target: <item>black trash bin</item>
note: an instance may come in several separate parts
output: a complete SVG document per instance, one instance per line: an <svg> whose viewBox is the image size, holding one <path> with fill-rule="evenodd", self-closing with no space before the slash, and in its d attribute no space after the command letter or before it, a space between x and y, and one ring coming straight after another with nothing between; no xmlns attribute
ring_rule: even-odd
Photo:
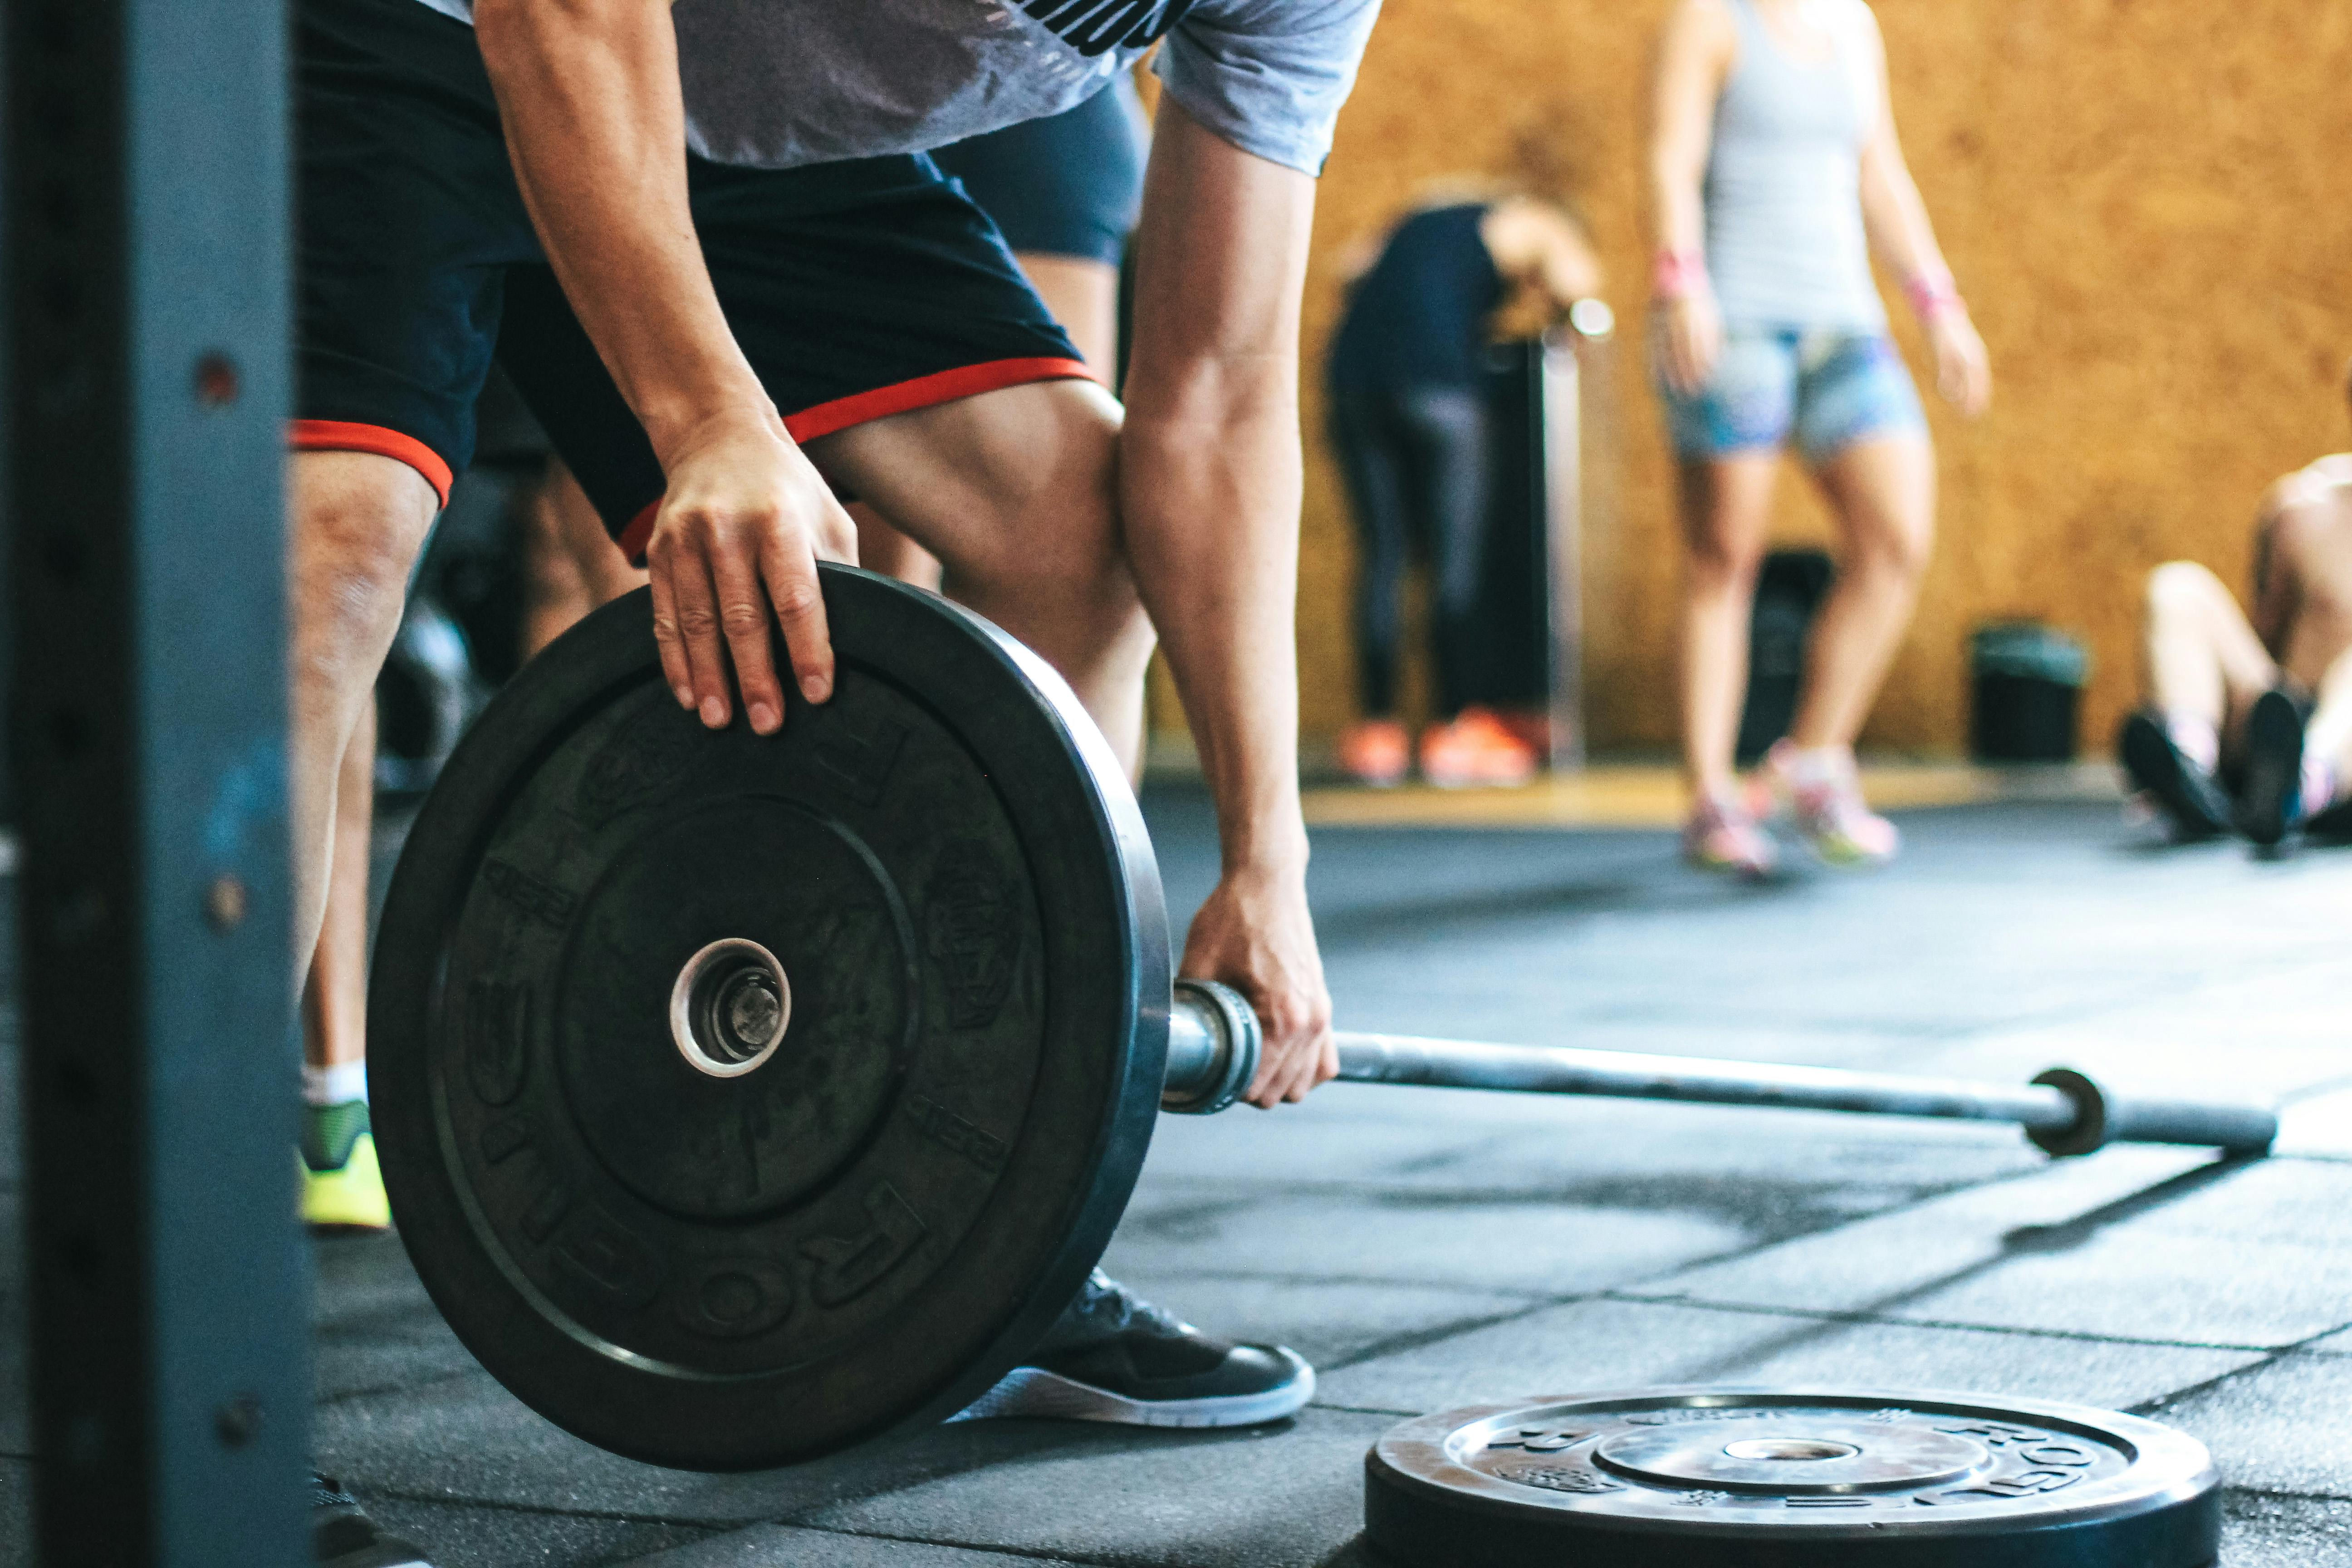
<svg viewBox="0 0 2352 1568"><path fill-rule="evenodd" d="M1751 615L1748 679L1735 756L1739 766L1752 766L1790 728L1799 699L1810 632L1814 616L1834 577L1833 563L1824 552L1811 549L1771 552L1761 564Z"/></svg>
<svg viewBox="0 0 2352 1568"><path fill-rule="evenodd" d="M1990 624L1971 637L1972 703L1971 753L1978 761L2000 763L2069 763L2077 759L2080 698L2089 672L2089 653L2079 641L2048 626L2029 622Z"/></svg>

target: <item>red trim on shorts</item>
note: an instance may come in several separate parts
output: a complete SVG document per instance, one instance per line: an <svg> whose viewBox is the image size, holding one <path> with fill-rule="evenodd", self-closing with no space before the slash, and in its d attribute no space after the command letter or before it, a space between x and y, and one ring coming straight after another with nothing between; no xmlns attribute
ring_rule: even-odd
<svg viewBox="0 0 2352 1568"><path fill-rule="evenodd" d="M1097 379L1083 361L1060 356L1000 360L957 367L818 405L785 417L786 430L796 442L805 442L877 418L928 407L1018 384L1058 379Z"/></svg>
<svg viewBox="0 0 2352 1568"><path fill-rule="evenodd" d="M843 397L806 408L784 418L785 429L795 442L804 442L884 416L925 408L1015 385L1060 379L1097 379L1092 370L1081 360L1057 356L1005 359L961 366ZM617 544L632 566L644 567L644 555L659 508L658 500L644 508L617 536Z"/></svg>
<svg viewBox="0 0 2352 1568"><path fill-rule="evenodd" d="M442 506L448 504L454 477L448 465L424 442L389 428L370 424L313 419L296 419L290 422L289 445L294 450L335 450L362 452L388 457L410 466L432 485Z"/></svg>

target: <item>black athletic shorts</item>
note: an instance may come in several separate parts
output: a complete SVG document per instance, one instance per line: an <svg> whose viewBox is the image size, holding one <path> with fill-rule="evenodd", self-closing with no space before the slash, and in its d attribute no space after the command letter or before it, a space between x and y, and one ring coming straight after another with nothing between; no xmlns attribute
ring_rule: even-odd
<svg viewBox="0 0 2352 1568"><path fill-rule="evenodd" d="M646 437L619 395L548 268L514 181L498 112L472 29L413 0L299 0L297 448L373 451L410 463L443 495L473 454L475 402L495 353L629 556L639 557L665 483ZM735 336L796 439L808 440L868 420L1022 383L1089 375L985 215L923 154L764 172L688 158L691 210L717 293Z"/></svg>
<svg viewBox="0 0 2352 1568"><path fill-rule="evenodd" d="M941 147L931 154L943 173L956 179L995 222L1012 250L1079 258L1118 267L1139 215L1146 154L1140 113L1130 82L1119 79L1073 109Z"/></svg>

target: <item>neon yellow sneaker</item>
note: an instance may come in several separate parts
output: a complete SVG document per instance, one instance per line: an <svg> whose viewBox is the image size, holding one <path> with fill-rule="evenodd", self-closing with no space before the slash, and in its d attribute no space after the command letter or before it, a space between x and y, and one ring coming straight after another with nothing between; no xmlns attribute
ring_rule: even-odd
<svg viewBox="0 0 2352 1568"><path fill-rule="evenodd" d="M363 1100L330 1107L305 1107L302 1145L298 1158L302 1182L300 1217L310 1226L341 1230L383 1230L390 1227L391 1215Z"/></svg>

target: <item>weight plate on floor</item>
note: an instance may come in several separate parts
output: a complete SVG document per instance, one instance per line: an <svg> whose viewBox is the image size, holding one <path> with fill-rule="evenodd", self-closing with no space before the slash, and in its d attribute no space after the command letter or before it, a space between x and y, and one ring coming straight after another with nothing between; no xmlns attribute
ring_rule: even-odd
<svg viewBox="0 0 2352 1568"><path fill-rule="evenodd" d="M1645 1568L2205 1568L2218 1554L2219 1481L2205 1448L2189 1436L2145 1419L2057 1403L1933 1394L1729 1387L1677 1387L1465 1409L1409 1421L1386 1434L1367 1456L1366 1535L1385 1555L1410 1568L1523 1568L1527 1563L1639 1563Z"/></svg>
<svg viewBox="0 0 2352 1568"><path fill-rule="evenodd" d="M1078 1288L1129 1198L1158 1110L1171 976L1160 889L1127 783L1066 686L1032 655L971 615L883 578L828 565L823 578L839 675L828 703L792 701L781 737L706 730L676 705L660 674L643 592L599 612L538 658L498 697L452 757L408 836L377 939L370 1015L373 1113L396 1220L421 1277L463 1341L502 1383L550 1419L603 1447L660 1464L722 1470L799 1461L952 1414L1014 1365Z"/></svg>

